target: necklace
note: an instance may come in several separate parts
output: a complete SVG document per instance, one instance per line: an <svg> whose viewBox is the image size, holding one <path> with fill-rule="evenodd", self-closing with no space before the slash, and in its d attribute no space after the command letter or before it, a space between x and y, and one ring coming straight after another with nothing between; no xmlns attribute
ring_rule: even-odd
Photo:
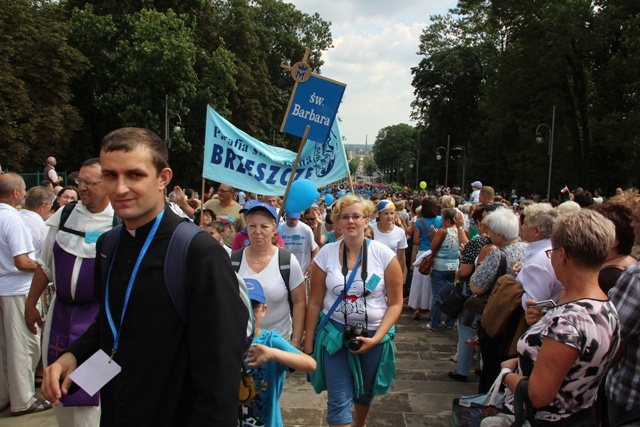
<svg viewBox="0 0 640 427"><path fill-rule="evenodd" d="M273 251L271 250L270 249L269 253L262 258L256 258L253 254L253 253L248 252L248 257L250 261L256 264L261 264L263 263L271 260L273 255Z"/></svg>

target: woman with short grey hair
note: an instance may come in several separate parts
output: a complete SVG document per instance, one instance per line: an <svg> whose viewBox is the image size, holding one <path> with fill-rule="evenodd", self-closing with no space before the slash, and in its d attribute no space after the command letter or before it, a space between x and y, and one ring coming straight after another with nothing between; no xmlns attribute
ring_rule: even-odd
<svg viewBox="0 0 640 427"><path fill-rule="evenodd" d="M508 209L502 208L493 211L484 218L489 228L488 235L496 249L489 253L484 260L477 268L470 280L470 289L473 294L480 295L491 292L498 277L504 274L509 274L516 277L513 268L515 264L523 261L526 244L518 241L519 225L519 218ZM479 393L487 393L500 371L500 364L505 358L503 351L497 344L493 338L489 338L480 326L478 334L483 363L482 372L479 385ZM500 271L500 262L503 255L506 261L506 271Z"/></svg>

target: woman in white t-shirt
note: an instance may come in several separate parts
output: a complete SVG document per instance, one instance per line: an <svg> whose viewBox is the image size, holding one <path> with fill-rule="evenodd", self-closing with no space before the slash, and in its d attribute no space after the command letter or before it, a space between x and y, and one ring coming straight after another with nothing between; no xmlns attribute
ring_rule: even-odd
<svg viewBox="0 0 640 427"><path fill-rule="evenodd" d="M388 392L395 376L395 359L393 355L393 326L399 317L402 309L402 281L401 268L394 253L385 245L375 240L367 241L364 237L364 230L374 209L372 203L347 194L338 201L332 215L333 222L343 232L343 240L325 245L314 258L311 269L311 288L306 324L307 337L304 348L305 353L312 354L318 363L317 371L311 374L311 381L317 393L328 390L328 410L327 421L330 426L351 425L353 408L356 416L355 425L364 425L374 395ZM353 279L346 293L321 330L317 331L315 345L311 335L341 295L353 272ZM368 334L345 334L345 325L367 328ZM363 378L356 386L358 393L354 393L354 378Z"/></svg>
<svg viewBox="0 0 640 427"><path fill-rule="evenodd" d="M274 207L266 203L259 203L247 210L247 228L250 245L244 249L239 271L239 275L244 278L252 278L258 281L263 287L269 309L262 321L261 327L266 330L277 331L296 348L301 349L302 339L306 309L306 288L302 271L296 258L292 255L290 259L290 274L289 283L291 298L293 305L293 320L290 313L289 292L280 272L278 254L280 249L272 244L272 240L277 234L277 213Z"/></svg>
<svg viewBox="0 0 640 427"><path fill-rule="evenodd" d="M379 215L380 221L372 225L375 240L384 244L390 248L396 255L400 264L404 278L406 275L406 256L405 251L408 246L405 230L396 224L399 220L395 206L390 200L383 200L378 203L377 208Z"/></svg>

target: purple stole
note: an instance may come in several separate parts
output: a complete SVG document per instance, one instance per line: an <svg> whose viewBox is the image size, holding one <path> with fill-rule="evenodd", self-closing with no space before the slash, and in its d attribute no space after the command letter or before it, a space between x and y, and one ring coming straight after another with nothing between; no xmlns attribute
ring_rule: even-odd
<svg viewBox="0 0 640 427"><path fill-rule="evenodd" d="M95 297L94 286L94 269L95 259L84 258L81 264L74 298L71 292L71 287L73 268L77 257L68 253L55 242L53 249L56 275L55 279L56 291L56 297L54 309L51 320L51 326L47 356L50 363L58 358L61 353L74 341L84 333L94 321L99 310L99 304ZM80 388L77 392L62 397L61 401L64 406L97 406L99 402L99 393L90 396Z"/></svg>

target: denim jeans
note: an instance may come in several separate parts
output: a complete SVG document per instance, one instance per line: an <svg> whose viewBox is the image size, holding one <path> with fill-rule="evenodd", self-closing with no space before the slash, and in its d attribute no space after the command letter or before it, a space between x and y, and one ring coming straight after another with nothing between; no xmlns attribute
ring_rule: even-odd
<svg viewBox="0 0 640 427"><path fill-rule="evenodd" d="M346 346L342 347L339 351L331 356L324 348L324 371L327 390L328 406L327 423L333 425L348 424L352 422L353 402L363 406L370 406L373 400L373 390L382 352L382 346L378 345L368 352L357 356L360 360L364 386L364 394L355 399L353 392L353 377L348 360L348 350ZM343 324L330 320L334 326L340 330L344 330ZM376 331L369 331L372 336Z"/></svg>
<svg viewBox="0 0 640 427"><path fill-rule="evenodd" d="M461 375L468 376L470 371L470 367L472 360L475 347L473 346L466 345L466 341L472 341L476 333L475 328L466 325L462 322L458 321L458 334L457 359L456 372ZM465 309L459 314L459 318L464 315Z"/></svg>
<svg viewBox="0 0 640 427"><path fill-rule="evenodd" d="M447 281L451 285L455 278L455 271L448 271L432 270L430 276L431 276L432 294L432 302L430 327L437 330L440 326L440 321L442 313L439 305L440 295L447 285ZM448 315L447 314L445 321L445 325L452 327L455 323L455 319Z"/></svg>

